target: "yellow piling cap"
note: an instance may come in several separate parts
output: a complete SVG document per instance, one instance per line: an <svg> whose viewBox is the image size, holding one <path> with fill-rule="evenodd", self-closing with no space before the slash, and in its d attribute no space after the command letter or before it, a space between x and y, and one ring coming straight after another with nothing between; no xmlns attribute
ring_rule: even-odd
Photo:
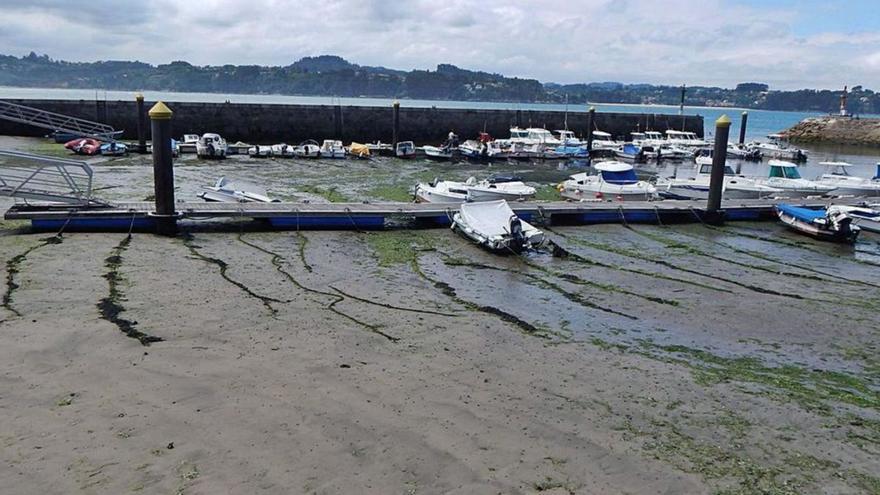
<svg viewBox="0 0 880 495"><path fill-rule="evenodd" d="M595 107L593 106L592 105L589 109L589 111L595 111Z"/></svg>
<svg viewBox="0 0 880 495"><path fill-rule="evenodd" d="M135 96L136 100L142 101L143 99L144 101L144 97L142 93L136 93Z"/></svg>
<svg viewBox="0 0 880 495"><path fill-rule="evenodd" d="M399 100L396 100L396 98L393 102L393 106L399 106L400 104Z"/></svg>
<svg viewBox="0 0 880 495"><path fill-rule="evenodd" d="M168 120L172 118L173 113L171 109L165 105L162 101L158 101L148 112L150 119L155 120Z"/></svg>
<svg viewBox="0 0 880 495"><path fill-rule="evenodd" d="M742 115L746 116L744 115L748 115L748 111L744 111L743 110Z"/></svg>
<svg viewBox="0 0 880 495"><path fill-rule="evenodd" d="M723 114L722 116L717 119L715 123L717 128L718 127L728 127L731 125L731 121L727 115Z"/></svg>

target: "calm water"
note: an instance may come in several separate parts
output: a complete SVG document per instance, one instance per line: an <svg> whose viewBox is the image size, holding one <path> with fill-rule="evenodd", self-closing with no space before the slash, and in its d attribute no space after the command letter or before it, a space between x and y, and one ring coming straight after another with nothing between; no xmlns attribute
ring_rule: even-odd
<svg viewBox="0 0 880 495"><path fill-rule="evenodd" d="M350 98L306 96L225 94L219 93L186 93L155 91L144 91L145 98L149 101L161 100L171 102L176 101L221 103L227 101L236 103L273 104L350 105L371 106L391 106L392 98ZM542 104L498 102L450 101L404 99L400 101L402 107L425 108L460 108L568 111L574 113L586 112L589 106L595 106L598 112L678 114L678 106L656 105L592 104L588 105ZM0 98L99 100L133 100L134 92L76 89L24 88L0 86ZM805 118L822 115L815 113L749 110L748 139L757 139L788 128ZM738 136L740 115L744 109L697 107L685 107L684 112L690 115L702 115L705 119L707 135L711 134L714 123L722 114L727 114L735 124L732 133Z"/></svg>

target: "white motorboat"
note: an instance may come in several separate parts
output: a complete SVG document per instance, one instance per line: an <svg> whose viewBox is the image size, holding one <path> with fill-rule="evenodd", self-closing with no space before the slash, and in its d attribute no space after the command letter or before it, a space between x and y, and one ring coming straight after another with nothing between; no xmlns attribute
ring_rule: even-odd
<svg viewBox="0 0 880 495"><path fill-rule="evenodd" d="M638 179L632 165L625 163L613 161L604 161L594 164L597 175L590 175L586 173L575 174L558 186L558 190L563 197L576 200L613 199L623 201L650 200L657 197L656 189L652 184Z"/></svg>
<svg viewBox="0 0 880 495"><path fill-rule="evenodd" d="M853 219L844 208L834 205L830 206L826 209L819 209L815 210L782 203L776 206L777 215L782 222L794 230L818 239L846 243L854 243L860 232L860 227L853 224Z"/></svg>
<svg viewBox="0 0 880 495"><path fill-rule="evenodd" d="M594 130L592 133L592 150L613 150L623 145L624 143L613 140L611 134L600 130Z"/></svg>
<svg viewBox="0 0 880 495"><path fill-rule="evenodd" d="M837 187L822 184L802 178L795 163L779 160L770 160L768 163L770 167L769 178L757 178L756 183L782 190L781 195L786 197L795 198L826 195L834 191Z"/></svg>
<svg viewBox="0 0 880 495"><path fill-rule="evenodd" d="M211 202L261 202L266 203L275 202L279 202L280 200L269 197L265 190L255 185L243 182L236 183L228 180L222 176L212 187L208 187L198 196L206 201Z"/></svg>
<svg viewBox="0 0 880 495"><path fill-rule="evenodd" d="M529 249L540 246L544 241L544 236L543 232L517 217L505 200L484 202L464 203L460 206L460 210L453 215L452 229L479 245L492 252L500 254L513 253L517 254Z"/></svg>
<svg viewBox="0 0 880 495"><path fill-rule="evenodd" d="M477 182L473 177L468 179L466 183L467 187L467 197L468 201L490 201L502 199L509 201L518 201L531 199L536 193L535 188L524 184L520 178L516 177L508 177L496 176Z"/></svg>
<svg viewBox="0 0 880 495"><path fill-rule="evenodd" d="M345 158L346 152L341 140L331 140L324 140L320 148L320 158L329 158L336 159Z"/></svg>
<svg viewBox="0 0 880 495"><path fill-rule="evenodd" d="M793 147L788 144L784 135L780 134L772 134L767 136L770 142L754 142L749 145L758 150L764 157L801 162L807 160L807 151Z"/></svg>
<svg viewBox="0 0 880 495"><path fill-rule="evenodd" d="M640 147L632 143L625 143L614 150L614 154L617 159L626 161L632 163L643 163L646 159L646 151Z"/></svg>
<svg viewBox="0 0 880 495"><path fill-rule="evenodd" d="M213 133L206 133L200 137L196 145L197 156L200 158L215 159L221 159L227 157L227 143L219 134Z"/></svg>
<svg viewBox="0 0 880 495"><path fill-rule="evenodd" d="M558 130L554 131L558 134L558 139L561 145L574 147L578 147L586 145L586 141L582 141L576 137L574 132L569 130Z"/></svg>
<svg viewBox="0 0 880 495"><path fill-rule="evenodd" d="M862 230L874 233L880 234L880 204L865 204L862 206L848 206L834 205L839 209L843 211L853 219L853 224L859 226Z"/></svg>
<svg viewBox="0 0 880 495"><path fill-rule="evenodd" d="M487 144L476 140L468 140L459 145L458 150L462 157L474 161L486 161L492 159L489 153L489 148Z"/></svg>
<svg viewBox="0 0 880 495"><path fill-rule="evenodd" d="M819 164L825 167L825 173L815 180L817 183L826 185L836 187L834 194L840 196L853 196L880 197L880 180L857 177L850 174L848 170L852 165L846 162L822 162Z"/></svg>
<svg viewBox="0 0 880 495"><path fill-rule="evenodd" d="M727 155L730 157L742 160L761 160L762 156L760 150L749 145L734 143L729 143L727 149Z"/></svg>
<svg viewBox="0 0 880 495"><path fill-rule="evenodd" d="M398 158L407 159L416 157L416 147L412 141L405 141L397 143L395 150L395 156Z"/></svg>
<svg viewBox="0 0 880 495"><path fill-rule="evenodd" d="M536 193L536 189L525 184L517 177L492 177L479 181L472 177L465 182L445 181L436 180L431 183L419 183L415 189L416 200L420 202L441 203L458 203L468 201L476 202L497 200L502 199L511 201L526 200L532 198Z"/></svg>
<svg viewBox="0 0 880 495"><path fill-rule="evenodd" d="M293 149L293 156L299 158L317 158L321 156L321 148L315 140L308 140L301 143Z"/></svg>
<svg viewBox="0 0 880 495"><path fill-rule="evenodd" d="M294 146L283 143L271 145L271 150L272 156L278 157L289 158L294 157Z"/></svg>
<svg viewBox="0 0 880 495"><path fill-rule="evenodd" d="M666 144L694 148L700 148L708 146L708 142L700 138L694 132L671 130L666 130Z"/></svg>
<svg viewBox="0 0 880 495"><path fill-rule="evenodd" d="M708 199L711 178L712 158L708 157L698 157L694 176L687 178L670 177L657 179L655 186L661 196L673 199ZM730 166L725 165L722 192L722 199L753 199L770 197L781 194L782 190L758 183L755 179L745 177L737 175Z"/></svg>
<svg viewBox="0 0 880 495"><path fill-rule="evenodd" d="M451 160L456 152L456 148L449 146L438 147L434 146L423 146L423 151L427 157L434 160L438 160L442 161Z"/></svg>
<svg viewBox="0 0 880 495"><path fill-rule="evenodd" d="M255 145L248 148L248 156L256 158L267 158L273 156L274 152L273 147L268 145Z"/></svg>
<svg viewBox="0 0 880 495"><path fill-rule="evenodd" d="M366 146L369 150L371 155L376 156L390 156L394 154L394 149L391 144L385 143L380 142L382 141L378 141L374 143L367 143Z"/></svg>
<svg viewBox="0 0 880 495"><path fill-rule="evenodd" d="M468 192L467 185L461 182L447 181L443 181L436 179L430 183L420 183L416 185L414 193L417 202L436 203L462 203L467 201Z"/></svg>

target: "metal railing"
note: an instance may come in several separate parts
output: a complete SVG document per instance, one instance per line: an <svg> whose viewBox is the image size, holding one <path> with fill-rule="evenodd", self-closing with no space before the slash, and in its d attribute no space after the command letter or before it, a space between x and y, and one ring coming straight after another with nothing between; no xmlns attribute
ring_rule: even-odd
<svg viewBox="0 0 880 495"><path fill-rule="evenodd" d="M86 137L104 141L114 141L122 131L116 131L112 126L105 124L69 116L0 100L0 119L31 125L53 131L68 133L81 137Z"/></svg>
<svg viewBox="0 0 880 495"><path fill-rule="evenodd" d="M93 171L87 163L75 160L43 156L20 152L0 150L0 196L7 196L27 200L83 205L102 204L92 198Z"/></svg>

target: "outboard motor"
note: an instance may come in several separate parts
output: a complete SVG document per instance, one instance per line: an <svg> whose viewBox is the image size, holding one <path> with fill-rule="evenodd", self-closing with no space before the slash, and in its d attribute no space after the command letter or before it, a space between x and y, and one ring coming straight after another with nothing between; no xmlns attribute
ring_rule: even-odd
<svg viewBox="0 0 880 495"><path fill-rule="evenodd" d="M877 170L875 175L873 178L873 180L880 180L880 163L878 163L877 166Z"/></svg>
<svg viewBox="0 0 880 495"><path fill-rule="evenodd" d="M524 234L521 221L517 216L513 215L510 219L509 225L510 229L509 229L511 240L509 246L514 252L519 253L525 249L526 245L526 238Z"/></svg>

